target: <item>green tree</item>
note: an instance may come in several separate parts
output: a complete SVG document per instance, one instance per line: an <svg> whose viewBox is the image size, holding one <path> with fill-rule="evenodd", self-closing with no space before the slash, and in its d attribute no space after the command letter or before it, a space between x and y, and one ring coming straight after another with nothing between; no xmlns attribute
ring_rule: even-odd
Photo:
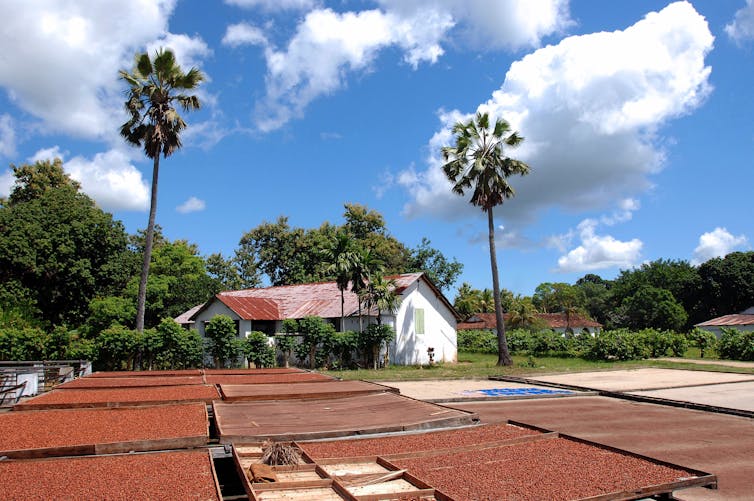
<svg viewBox="0 0 754 501"><path fill-rule="evenodd" d="M395 332L391 326L378 324L370 324L367 328L360 336L360 343L371 356L372 363L375 370L379 368L379 353L383 345L387 348L389 342L395 338Z"/></svg>
<svg viewBox="0 0 754 501"><path fill-rule="evenodd" d="M584 298L584 307L590 317L603 324L607 323L610 294L612 282L604 279L595 274L586 274L585 276L577 280L575 286L579 288Z"/></svg>
<svg viewBox="0 0 754 501"><path fill-rule="evenodd" d="M166 370L174 370L201 367L203 363L203 341L198 333L194 330L184 329L171 318L165 318L153 329L145 330L142 340L142 348L143 352L142 367L151 369Z"/></svg>
<svg viewBox="0 0 754 501"><path fill-rule="evenodd" d="M394 280L385 278L380 275L373 277L369 284L365 295L367 308L376 310L376 315L377 325L381 325L382 321L381 316L383 312L389 313L393 313L397 310L400 303L400 297L395 291L396 284Z"/></svg>
<svg viewBox="0 0 754 501"><path fill-rule="evenodd" d="M345 317L344 312L344 293L348 288L349 284L354 276L354 272L358 264L358 251L355 247L353 239L345 232L337 233L330 249L327 250L323 257L329 264L328 271L334 279L340 292L341 298L341 313L340 330L342 333L345 329L344 321Z"/></svg>
<svg viewBox="0 0 754 501"><path fill-rule="evenodd" d="M208 340L209 350L214 360L215 367L220 368L226 367L228 363L232 364L237 357L242 353L243 342L238 338L235 322L228 316L224 315L217 315L208 322L205 328L205 334Z"/></svg>
<svg viewBox="0 0 754 501"><path fill-rule="evenodd" d="M700 328L696 328L687 335L689 339L693 344L694 346L700 350L700 358L704 358L706 352L708 355L710 351L715 349L717 342L717 337L711 332Z"/></svg>
<svg viewBox="0 0 754 501"><path fill-rule="evenodd" d="M62 170L61 162L43 161L13 169L19 176L6 204L0 208L0 305L3 310L13 309L38 316L46 323L53 325L79 325L88 315L88 304L95 297L109 295L121 289L127 279L128 269L123 266L127 259L126 235L122 224L97 207Z"/></svg>
<svg viewBox="0 0 754 501"><path fill-rule="evenodd" d="M217 292L214 288L217 284L207 272L204 259L200 255L196 245L183 240L169 241L161 238L154 243L147 287L147 297L148 301L145 314L145 325L149 327L156 326L164 316L173 318L193 307L206 301ZM133 276L127 287L126 294L136 305L140 283L137 276Z"/></svg>
<svg viewBox="0 0 754 501"><path fill-rule="evenodd" d="M653 328L663 330L680 331L686 323L687 314L681 305L668 290L645 285L639 288L635 294L625 299L622 305L625 309L628 321L628 327L634 329Z"/></svg>
<svg viewBox="0 0 754 501"><path fill-rule="evenodd" d="M459 262L454 258L449 260L437 249L431 247L431 242L428 238L424 237L419 245L412 249L406 271L409 272L422 272L426 273L430 280L442 290L447 290L452 287L463 270L463 264Z"/></svg>
<svg viewBox="0 0 754 501"><path fill-rule="evenodd" d="M43 329L37 328L2 328L0 331L0 360L7 361L15 361L43 360L46 358L47 346L50 341L49 337Z"/></svg>
<svg viewBox="0 0 754 501"><path fill-rule="evenodd" d="M212 282L210 292L213 294L223 291L234 290L238 290L255 287L261 284L258 277L249 281L247 276L242 276L241 269L236 259L225 259L221 253L214 253L207 256L205 262L206 270Z"/></svg>
<svg viewBox="0 0 754 501"><path fill-rule="evenodd" d="M141 337L139 331L131 330L119 325L114 325L98 334L96 341L96 347L98 355L97 365L100 369L107 370L131 370L140 347Z"/></svg>
<svg viewBox="0 0 754 501"><path fill-rule="evenodd" d="M142 270L138 294L136 327L139 332L143 331L147 290L147 282L151 258L157 203L158 178L161 153L165 159L182 146L180 136L181 132L186 128L186 123L176 110L176 103L186 111L198 109L200 105L198 97L184 92L194 90L205 77L198 69L192 68L185 74L177 63L172 50L158 49L152 61L147 53L137 54L135 65L131 73L121 70L119 75L129 86L128 98L124 106L130 115L129 120L121 126L120 132L127 142L144 149L145 155L153 161L150 208Z"/></svg>
<svg viewBox="0 0 754 501"><path fill-rule="evenodd" d="M299 346L303 353L307 353L309 358L309 366L312 370L317 367L318 350L322 358L326 358L329 352L335 332L334 326L319 317L313 316L309 316L298 321L298 329L303 338L302 342Z"/></svg>
<svg viewBox="0 0 754 501"><path fill-rule="evenodd" d="M488 113L477 113L476 117L465 123L459 121L453 128L455 146L443 147L442 152L445 163L442 168L446 176L453 184L452 191L463 196L469 188L473 190L470 203L480 208L487 213L490 256L499 350L498 365L512 365L512 360L507 345L502 307L500 301L500 287L495 243L493 209L515 195L515 191L508 182L508 178L513 175L527 175L530 167L523 162L506 156L504 149L514 148L522 143L523 137L516 132L511 132L509 124L504 119L497 119L491 128Z"/></svg>
<svg viewBox="0 0 754 501"><path fill-rule="evenodd" d="M746 252L732 252L722 258L713 258L699 266L698 271L700 278L700 296L702 300L698 301L697 306L694 310L691 323L698 323L719 316L741 312L754 305L754 251Z"/></svg>
<svg viewBox="0 0 754 501"><path fill-rule="evenodd" d="M464 282L458 289L454 302L454 307L463 318L468 318L475 313L479 312L478 307L478 290L473 288L470 283Z"/></svg>
<svg viewBox="0 0 754 501"><path fill-rule="evenodd" d="M270 345L269 338L264 332L254 331L249 334L245 341L244 352L249 362L254 364L256 368L274 367L275 363L275 350L274 346Z"/></svg>
<svg viewBox="0 0 754 501"><path fill-rule="evenodd" d="M89 304L89 309L90 313L86 323L86 330L95 335L115 324L122 325L131 328L134 320L136 308L134 302L127 298L114 296L109 296L101 298L94 298Z"/></svg>

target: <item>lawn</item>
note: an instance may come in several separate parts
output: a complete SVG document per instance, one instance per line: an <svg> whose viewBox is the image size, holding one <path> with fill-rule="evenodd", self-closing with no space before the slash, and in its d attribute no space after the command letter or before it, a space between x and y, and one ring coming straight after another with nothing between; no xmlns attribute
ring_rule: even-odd
<svg viewBox="0 0 754 501"><path fill-rule="evenodd" d="M496 367L497 355L459 352L459 363L442 363L431 366L391 366L378 370L357 370L333 371L322 370L323 373L346 380L394 380L481 378L498 375L511 375L525 377L531 375L554 373L625 369L647 367L670 368L695 370L754 373L754 368L742 368L717 365L706 365L658 360L644 360L620 362L591 361L577 358L538 357L533 359L526 356L513 356L514 365L510 367Z"/></svg>

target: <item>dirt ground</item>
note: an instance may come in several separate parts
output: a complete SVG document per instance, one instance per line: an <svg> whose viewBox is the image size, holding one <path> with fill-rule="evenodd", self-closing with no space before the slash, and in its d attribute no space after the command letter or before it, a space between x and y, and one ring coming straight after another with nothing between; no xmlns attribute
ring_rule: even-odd
<svg viewBox="0 0 754 501"><path fill-rule="evenodd" d="M453 403L454 407L478 413L483 423L494 423L509 419L519 421L587 439L717 475L719 480L719 491L700 488L680 491L675 496L687 500L737 500L754 499L754 423L751 419L707 412L634 402L604 397L585 396L571 398L483 402Z"/></svg>

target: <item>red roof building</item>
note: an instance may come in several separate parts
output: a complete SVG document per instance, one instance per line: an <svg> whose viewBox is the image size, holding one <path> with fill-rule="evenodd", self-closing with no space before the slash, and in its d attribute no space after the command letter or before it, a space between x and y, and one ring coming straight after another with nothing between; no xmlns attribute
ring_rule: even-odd
<svg viewBox="0 0 754 501"><path fill-rule="evenodd" d="M578 333L586 330L591 333L599 332L602 328L602 324L581 316L573 314L568 318L564 312L557 313L537 313L536 315L548 328L558 332L564 332L569 328L573 332ZM483 329L496 330L496 321L494 313L477 313L463 322L458 322L457 330L479 330ZM510 314L506 313L503 318L505 322L510 322Z"/></svg>
<svg viewBox="0 0 754 501"><path fill-rule="evenodd" d="M714 318L701 323L695 324L696 327L712 332L719 337L722 335L721 327L729 327L744 331L754 331L754 307L751 307L740 313L726 315Z"/></svg>

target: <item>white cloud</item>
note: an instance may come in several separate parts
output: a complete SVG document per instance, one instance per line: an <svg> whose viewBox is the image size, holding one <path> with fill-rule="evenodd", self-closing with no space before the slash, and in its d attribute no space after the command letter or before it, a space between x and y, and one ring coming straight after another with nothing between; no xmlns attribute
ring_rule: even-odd
<svg viewBox="0 0 754 501"><path fill-rule="evenodd" d="M15 178L12 171L8 170L0 174L0 198L6 198L9 196L12 189L15 183Z"/></svg>
<svg viewBox="0 0 754 501"><path fill-rule="evenodd" d="M704 233L699 238L699 244L694 250L694 256L691 263L697 265L716 257L723 257L737 248L747 245L748 241L745 235L733 236L725 227L716 227L713 231Z"/></svg>
<svg viewBox="0 0 754 501"><path fill-rule="evenodd" d="M725 31L730 38L737 43L743 43L744 41L754 39L754 0L747 0L746 5L737 11L732 22L725 26Z"/></svg>
<svg viewBox="0 0 754 501"><path fill-rule="evenodd" d="M0 117L0 155L7 157L13 157L16 153L16 137L13 118L8 114L2 114Z"/></svg>
<svg viewBox="0 0 754 501"><path fill-rule="evenodd" d="M184 214L194 212L203 211L206 207L206 202L193 196L188 199L182 204L176 207L177 212Z"/></svg>
<svg viewBox="0 0 754 501"><path fill-rule="evenodd" d="M244 8L259 8L265 11L308 10L318 5L320 3L316 0L225 0L225 3Z"/></svg>
<svg viewBox="0 0 754 501"><path fill-rule="evenodd" d="M237 47L243 45L258 45L263 47L268 45L268 40L262 29L244 22L227 26L225 35L223 36L222 43L231 47Z"/></svg>
<svg viewBox="0 0 754 501"><path fill-rule="evenodd" d="M190 37L184 34L176 34L168 33L147 45L147 52L151 57L160 48L170 49L173 53L179 66L185 71L193 67L200 67L202 60L212 55L212 51L208 46L204 40L199 37Z"/></svg>
<svg viewBox="0 0 754 501"><path fill-rule="evenodd" d="M614 267L629 268L638 262L643 244L639 239L633 239L629 241L620 241L609 235L596 235L597 220L586 219L577 226L581 244L558 259L558 265L555 271L564 272L582 272Z"/></svg>
<svg viewBox="0 0 754 501"><path fill-rule="evenodd" d="M472 2L419 0L406 2L383 1L384 11L379 9L339 13L329 9L316 9L309 12L297 27L287 46L281 49L272 46L264 32L258 28L245 23L234 24L227 28L223 41L228 46L259 45L263 46L267 66L266 95L256 106L256 124L261 131L269 131L279 128L289 121L302 116L308 104L320 96L330 94L345 87L348 74L369 71L380 51L391 46L403 50L403 60L415 69L422 63L434 64L444 53L442 43L449 38L453 28L458 25L465 38L478 46L483 39L485 48L537 46L543 36L559 30L569 22L566 0L541 0L534 5L525 0L509 0L491 8L488 1L478 0ZM471 34L480 39L473 42Z"/></svg>
<svg viewBox="0 0 754 501"><path fill-rule="evenodd" d="M67 152L62 152L59 146L55 144L55 146L48 148L41 149L36 152L31 157L27 158L30 163L35 163L41 161L49 160L53 160L57 158L64 160L67 155Z"/></svg>
<svg viewBox="0 0 754 501"><path fill-rule="evenodd" d="M400 16L413 17L422 12L434 11L452 17L462 40L476 48L487 49L501 48L516 49L539 46L543 37L562 30L571 24L567 0L497 0L493 2L486 0L378 0L387 11Z"/></svg>
<svg viewBox="0 0 754 501"><path fill-rule="evenodd" d="M87 138L111 137L117 135L117 127L113 125L113 117L122 114L122 94L117 75L119 69L129 66L135 50L165 33L168 19L175 5L175 0L142 0L130 2L93 0L64 1L58 0L7 0L3 10L3 28L0 32L0 48L4 54L0 61L0 86L4 87L13 103L45 122L46 131L59 131Z"/></svg>
<svg viewBox="0 0 754 501"><path fill-rule="evenodd" d="M540 49L512 64L500 89L477 109L506 119L526 137L523 146L508 153L527 162L531 168L531 175L510 179L517 195L499 209L507 226L530 223L544 208L558 206L574 212L604 208L617 199L630 199L650 187L649 175L663 168L664 154L657 131L666 121L691 112L699 106L711 90L708 79L711 70L703 62L714 40L705 21L688 2L678 2L646 17L623 31L568 37L558 44ZM442 127L428 142L429 157L427 170L398 178L413 198L404 209L408 215L428 214L451 220L478 215L478 210L450 191L450 185L441 171L440 147L451 144L451 127L455 123L472 115L455 111L440 111Z"/></svg>
<svg viewBox="0 0 754 501"><path fill-rule="evenodd" d="M64 162L64 168L72 178L80 183L84 192L91 197L105 210L123 210L142 211L147 209L148 205L150 189L143 179L140 171L133 166L127 154L118 150L110 150L103 153L98 153L91 160L78 156Z"/></svg>

